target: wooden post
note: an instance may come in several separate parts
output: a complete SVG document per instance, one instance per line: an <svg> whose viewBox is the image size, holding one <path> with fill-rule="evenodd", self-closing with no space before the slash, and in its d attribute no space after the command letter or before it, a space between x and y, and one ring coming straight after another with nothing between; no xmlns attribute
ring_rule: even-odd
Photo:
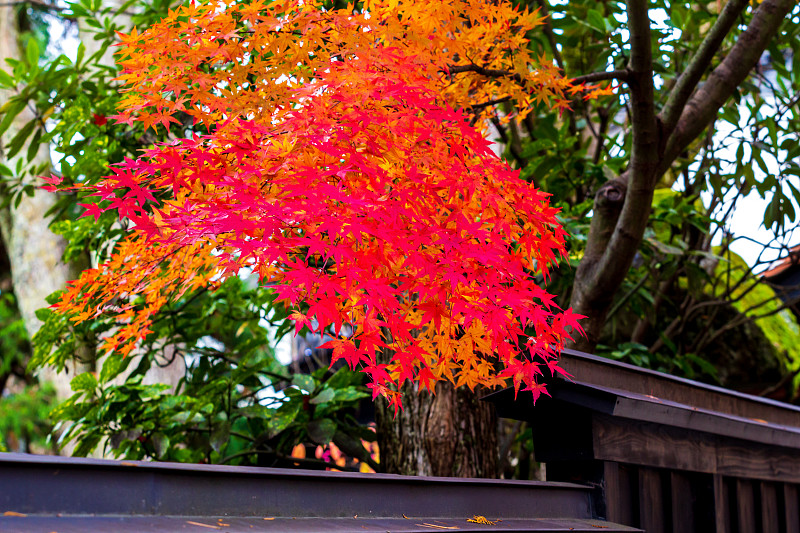
<svg viewBox="0 0 800 533"><path fill-rule="evenodd" d="M713 477L716 533L730 533L731 529L729 508L730 500L727 486L722 475L716 474Z"/></svg>
<svg viewBox="0 0 800 533"><path fill-rule="evenodd" d="M648 533L665 533L665 518L663 508L664 499L659 471L651 468L639 468L639 493L640 515L640 527Z"/></svg>

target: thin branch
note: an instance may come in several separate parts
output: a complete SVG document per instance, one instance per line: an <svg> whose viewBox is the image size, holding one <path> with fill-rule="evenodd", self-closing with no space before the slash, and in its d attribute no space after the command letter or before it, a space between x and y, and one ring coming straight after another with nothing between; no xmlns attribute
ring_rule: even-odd
<svg viewBox="0 0 800 533"><path fill-rule="evenodd" d="M758 393L758 396L765 397L778 391L784 387L794 379L800 372L800 368L798 368L785 375L779 382L774 385L769 387Z"/></svg>
<svg viewBox="0 0 800 533"><path fill-rule="evenodd" d="M543 30L548 40L556 63L563 72L565 69L565 65L563 59L557 46L556 39L550 21L548 5L546 0L537 0L541 13L544 18L543 26Z"/></svg>
<svg viewBox="0 0 800 533"><path fill-rule="evenodd" d="M616 314L616 313L631 297L637 293L650 277L650 272L648 271L626 294L615 303L608 313L606 319L607 321Z"/></svg>
<svg viewBox="0 0 800 533"><path fill-rule="evenodd" d="M721 13L690 61L686 69L680 76L670 93L667 102L661 112L660 116L666 132L670 133L677 123L681 113L695 88L703 75L707 70L714 56L725 38L736 23L739 16L749 4L749 0L730 0L725 5Z"/></svg>
<svg viewBox="0 0 800 533"><path fill-rule="evenodd" d="M487 107L498 104L510 101L511 97L508 96L504 97L490 100L469 106L469 111L474 112L479 111Z"/></svg>
<svg viewBox="0 0 800 533"><path fill-rule="evenodd" d="M571 79L571 82L576 85L583 83L588 83L609 80L617 80L628 83L630 72L626 69L616 69L618 70L596 72L579 76Z"/></svg>
<svg viewBox="0 0 800 533"><path fill-rule="evenodd" d="M448 65L446 69L446 73L451 74L456 74L468 72L473 72L491 78L501 78L508 77L519 83L523 81L520 75L506 70L496 69L489 69L472 63L464 65Z"/></svg>

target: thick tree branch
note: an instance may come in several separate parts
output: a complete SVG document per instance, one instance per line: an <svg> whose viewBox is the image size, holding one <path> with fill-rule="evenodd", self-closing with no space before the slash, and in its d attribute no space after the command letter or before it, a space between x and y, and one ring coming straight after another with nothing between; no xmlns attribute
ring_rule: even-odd
<svg viewBox="0 0 800 533"><path fill-rule="evenodd" d="M602 189L598 192L585 254L576 274L576 281L571 303L576 312L590 316L591 324L583 324L588 337L576 341L576 348L593 351L612 302L613 295L622 282L640 245L649 216L655 180L654 175L659 153L660 131L655 113L650 25L647 0L628 0L628 27L630 32L631 52L627 81L631 95L633 139L630 164L624 176L617 180L624 191L624 202L609 204L613 209L601 208L606 199Z"/></svg>
<svg viewBox="0 0 800 533"><path fill-rule="evenodd" d="M686 103L703 75L707 70L714 56L718 51L724 39L736 23L739 16L750 2L746 0L728 0L718 18L690 61L686 69L679 77L674 87L670 92L669 97L660 114L665 133L669 134L675 126Z"/></svg>
<svg viewBox="0 0 800 533"><path fill-rule="evenodd" d="M770 41L774 38L783 20L796 4L796 0L764 0L754 14L750 23L724 60L712 71L707 80L693 95L687 103L667 141L666 146L657 174L662 175L679 155L708 125L714 118L719 110L756 65Z"/></svg>
<svg viewBox="0 0 800 533"><path fill-rule="evenodd" d="M602 247L602 258L597 266L597 274L602 273L604 280L616 286L622 281L643 235L649 216L649 206L652 201L654 177L654 164L658 159L659 129L655 114L650 25L646 0L628 0L628 24L631 36L631 54L628 83L631 93L633 136L630 165L626 173L628 180L624 203L613 233L608 241L608 245Z"/></svg>

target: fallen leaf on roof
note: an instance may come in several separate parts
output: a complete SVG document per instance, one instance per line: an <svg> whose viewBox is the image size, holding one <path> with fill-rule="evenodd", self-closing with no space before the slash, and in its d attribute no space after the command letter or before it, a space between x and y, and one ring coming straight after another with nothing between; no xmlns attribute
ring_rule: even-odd
<svg viewBox="0 0 800 533"><path fill-rule="evenodd" d="M263 520L269 520L267 521L275 520L275 517L264 517Z"/></svg>
<svg viewBox="0 0 800 533"><path fill-rule="evenodd" d="M467 519L467 522L488 525L496 525L497 521L496 520L494 521L490 520L483 516L479 515L473 515L472 519Z"/></svg>
<svg viewBox="0 0 800 533"><path fill-rule="evenodd" d="M27 515L25 514L12 511L7 511L3 513L3 516L10 517L26 517Z"/></svg>
<svg viewBox="0 0 800 533"><path fill-rule="evenodd" d="M188 524L199 526L216 529L220 529L220 527L213 525L206 524L192 521L187 521Z"/></svg>
<svg viewBox="0 0 800 533"><path fill-rule="evenodd" d="M421 523L423 524L416 524L417 526L434 528L439 529L446 529L450 530L459 529L461 529L456 526L444 526L426 523Z"/></svg>

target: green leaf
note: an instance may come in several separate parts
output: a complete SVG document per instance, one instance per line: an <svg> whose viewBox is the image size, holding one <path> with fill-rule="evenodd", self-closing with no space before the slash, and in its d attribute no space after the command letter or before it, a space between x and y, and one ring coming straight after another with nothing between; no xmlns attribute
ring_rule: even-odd
<svg viewBox="0 0 800 533"><path fill-rule="evenodd" d="M35 133L28 146L26 154L26 158L29 163L38 155L43 129L37 129Z"/></svg>
<svg viewBox="0 0 800 533"><path fill-rule="evenodd" d="M328 402L332 400L336 394L332 389L326 388L320 391L317 395L312 398L309 403L314 404L320 404Z"/></svg>
<svg viewBox="0 0 800 533"><path fill-rule="evenodd" d="M127 362L122 354L112 353L104 360L100 373L99 380L102 384L115 377L127 367Z"/></svg>
<svg viewBox="0 0 800 533"><path fill-rule="evenodd" d="M307 430L310 438L318 444L324 445L330 443L336 432L336 424L333 420L327 419L315 420L310 421L307 425Z"/></svg>
<svg viewBox="0 0 800 533"><path fill-rule="evenodd" d="M676 246L670 245L662 242L654 238L647 238L647 242L657 250L662 253L670 255L683 255L684 251L680 248Z"/></svg>
<svg viewBox="0 0 800 533"><path fill-rule="evenodd" d="M230 438L230 422L226 421L218 426L211 435L209 443L213 450L220 454L224 446L226 445Z"/></svg>
<svg viewBox="0 0 800 533"><path fill-rule="evenodd" d="M346 366L343 366L324 382L328 388L339 389L354 385L362 384L363 374L359 372L351 370Z"/></svg>
<svg viewBox="0 0 800 533"><path fill-rule="evenodd" d="M26 102L21 99L13 99L10 100L0 108L0 112L4 115L1 123L0 121L0 134L4 133L13 122L17 115L24 109Z"/></svg>
<svg viewBox="0 0 800 533"><path fill-rule="evenodd" d="M81 42L78 47L76 59L75 64L76 70L84 57L86 49L84 44ZM73 5L73 10L75 7L75 5Z"/></svg>
<svg viewBox="0 0 800 533"><path fill-rule="evenodd" d="M302 374L295 374L292 379L292 384L305 391L312 395L316 387L314 380L310 375Z"/></svg>
<svg viewBox="0 0 800 533"><path fill-rule="evenodd" d="M23 126L12 139L9 143L6 155L7 158L12 158L20 151L28 137L29 137L36 125L36 119L32 119Z"/></svg>
<svg viewBox="0 0 800 533"><path fill-rule="evenodd" d="M254 405L243 407L237 410L238 414L246 418L261 419L265 419L269 417L271 410L266 407L262 405L257 404Z"/></svg>
<svg viewBox="0 0 800 533"><path fill-rule="evenodd" d="M169 448L170 440L168 436L161 432L157 432L151 435L151 439L157 458L162 459L168 450Z"/></svg>
<svg viewBox="0 0 800 533"><path fill-rule="evenodd" d="M702 371L717 380L717 369L712 363L705 359L693 353L688 353L684 355L686 358L697 365L700 369Z"/></svg>
<svg viewBox="0 0 800 533"><path fill-rule="evenodd" d="M6 88L10 89L15 87L16 83L14 78L4 70L0 69L0 85Z"/></svg>
<svg viewBox="0 0 800 533"><path fill-rule="evenodd" d="M89 392L93 391L97 386L97 381L91 373L87 372L82 374L78 375L71 380L70 385L72 390L76 392L84 391Z"/></svg>
<svg viewBox="0 0 800 533"><path fill-rule="evenodd" d="M362 398L365 398L371 395L367 392L351 386L340 390L337 390L335 396L335 401L340 402L348 402L358 400Z"/></svg>
<svg viewBox="0 0 800 533"><path fill-rule="evenodd" d="M35 38L29 38L27 43L26 50L26 58L29 66L36 69L38 72L38 64L40 56L40 51L39 46Z"/></svg>
<svg viewBox="0 0 800 533"><path fill-rule="evenodd" d="M276 410L274 416L268 421L268 433L270 438L275 436L285 430L296 418L301 408L301 403L297 401L291 401L286 403Z"/></svg>
<svg viewBox="0 0 800 533"><path fill-rule="evenodd" d="M589 26L601 33L606 33L606 27L605 22L602 16L598 11L591 9L587 11L586 21Z"/></svg>

